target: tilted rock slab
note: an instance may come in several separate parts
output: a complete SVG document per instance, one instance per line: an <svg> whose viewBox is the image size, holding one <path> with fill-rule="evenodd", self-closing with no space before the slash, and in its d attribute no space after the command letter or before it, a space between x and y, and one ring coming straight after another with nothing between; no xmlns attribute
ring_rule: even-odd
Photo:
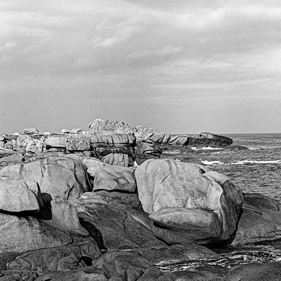
<svg viewBox="0 0 281 281"><path fill-rule="evenodd" d="M167 243L201 242L202 244L215 243L220 243L229 240L235 232L240 213L243 200L242 192L232 184L230 180L222 174L209 170L203 166L180 162L172 159L167 159L155 160L151 159L146 161L136 169L135 174L137 183L139 198L142 204L144 211L148 213L154 222L152 229L157 237L164 239ZM163 227L157 227L158 224Z"/></svg>
<svg viewBox="0 0 281 281"><path fill-rule="evenodd" d="M42 192L49 193L53 198L61 198L65 199L74 198L78 198L83 193L92 189L89 182L86 168L81 162L71 158L65 157L66 158L58 157L52 157L44 159L31 162L4 167L0 172L0 176L4 178L28 181L36 181L39 185Z"/></svg>

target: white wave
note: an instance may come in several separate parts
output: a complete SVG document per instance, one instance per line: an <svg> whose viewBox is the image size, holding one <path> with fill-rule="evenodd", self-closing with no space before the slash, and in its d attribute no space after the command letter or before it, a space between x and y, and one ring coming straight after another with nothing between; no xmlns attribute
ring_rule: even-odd
<svg viewBox="0 0 281 281"><path fill-rule="evenodd" d="M211 165L224 164L223 162L219 161L210 161L204 160L206 161L200 161L204 164L207 165Z"/></svg>
<svg viewBox="0 0 281 281"><path fill-rule="evenodd" d="M241 160L243 161L234 162L236 163L232 163L230 164L237 165L241 165L249 163L250 164L272 164L281 163L281 160L269 160L267 161L263 160L265 161L253 160Z"/></svg>
<svg viewBox="0 0 281 281"><path fill-rule="evenodd" d="M191 147L192 150L222 150L222 148L208 147L196 148L198 147Z"/></svg>

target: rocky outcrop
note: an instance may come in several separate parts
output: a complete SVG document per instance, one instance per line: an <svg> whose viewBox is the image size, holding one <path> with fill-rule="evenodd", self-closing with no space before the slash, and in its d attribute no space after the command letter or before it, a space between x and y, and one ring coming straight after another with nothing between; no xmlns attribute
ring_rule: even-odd
<svg viewBox="0 0 281 281"><path fill-rule="evenodd" d="M187 163L183 163L172 159L165 159L161 160L148 160L138 167L135 172L139 197L143 207L144 211L148 213L154 222L153 230L155 235L170 244L174 243L195 242L204 244L213 243L224 243L231 239L234 234L240 216L243 199L241 191L232 184L230 180L221 174L209 171L204 167Z"/></svg>
<svg viewBox="0 0 281 281"><path fill-rule="evenodd" d="M78 198L83 193L91 190L91 188L86 171L86 167L79 161L69 158L50 157L45 159L39 160L33 162L7 166L0 170L0 177L13 180L35 181L39 184L41 191L50 194L54 200L54 198L64 198L62 199Z"/></svg>

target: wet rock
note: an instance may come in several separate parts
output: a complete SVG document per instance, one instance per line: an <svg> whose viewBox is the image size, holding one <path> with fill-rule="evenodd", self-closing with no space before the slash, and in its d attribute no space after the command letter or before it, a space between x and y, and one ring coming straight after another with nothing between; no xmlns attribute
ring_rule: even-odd
<svg viewBox="0 0 281 281"><path fill-rule="evenodd" d="M8 166L4 167L0 172L0 176L4 178L29 181L37 181L42 192L49 193L53 199L58 198L68 199L73 198L78 198L83 192L92 190L89 182L85 166L79 161L69 158L51 158L51 157L32 162Z"/></svg>
<svg viewBox="0 0 281 281"><path fill-rule="evenodd" d="M185 163L171 159L149 160L136 168L135 174L138 188L138 192L144 211L150 214L157 212L163 212L163 214L152 216L154 221L153 230L155 235L160 238L169 243L181 243L186 238L180 238L183 233L188 233L189 241L205 244L212 243L223 243L231 239L236 229L241 210L243 199L242 192L232 184L230 180L222 174L211 171L202 166ZM208 225L211 231L207 233L202 229ZM189 218L194 221L187 222L184 218ZM177 209L177 215L172 213ZM190 211L190 216L186 214Z"/></svg>
<svg viewBox="0 0 281 281"><path fill-rule="evenodd" d="M272 262L265 264L261 264L255 263L246 265L242 265L235 268L228 273L225 279L225 281L258 281L256 280L263 281L276 281L280 280L281 272L281 262Z"/></svg>

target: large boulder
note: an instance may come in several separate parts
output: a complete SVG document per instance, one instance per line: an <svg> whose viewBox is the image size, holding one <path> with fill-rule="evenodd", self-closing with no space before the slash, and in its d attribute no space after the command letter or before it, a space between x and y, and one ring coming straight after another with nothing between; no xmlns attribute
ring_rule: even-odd
<svg viewBox="0 0 281 281"><path fill-rule="evenodd" d="M11 179L29 181L36 181L39 185L42 192L50 194L53 198L64 198L62 199L78 198L83 193L92 189L87 175L86 168L83 163L74 159L66 157L65 158L59 157L51 157L49 158L43 159L32 162L8 166L4 167L0 172L0 176L4 178Z"/></svg>
<svg viewBox="0 0 281 281"><path fill-rule="evenodd" d="M145 162L136 169L135 174L137 183L139 198L142 204L144 211L148 213L154 222L154 234L169 243L194 242L205 244L212 243L223 243L228 242L232 239L235 232L241 211L243 199L242 193L228 178L221 174L207 169L202 166L178 161L171 159L154 160L150 159Z"/></svg>
<svg viewBox="0 0 281 281"><path fill-rule="evenodd" d="M35 182L25 182L21 180L9 180L0 178L0 210L10 212L18 212L31 211L37 212L41 209L39 203L42 199L38 184Z"/></svg>

